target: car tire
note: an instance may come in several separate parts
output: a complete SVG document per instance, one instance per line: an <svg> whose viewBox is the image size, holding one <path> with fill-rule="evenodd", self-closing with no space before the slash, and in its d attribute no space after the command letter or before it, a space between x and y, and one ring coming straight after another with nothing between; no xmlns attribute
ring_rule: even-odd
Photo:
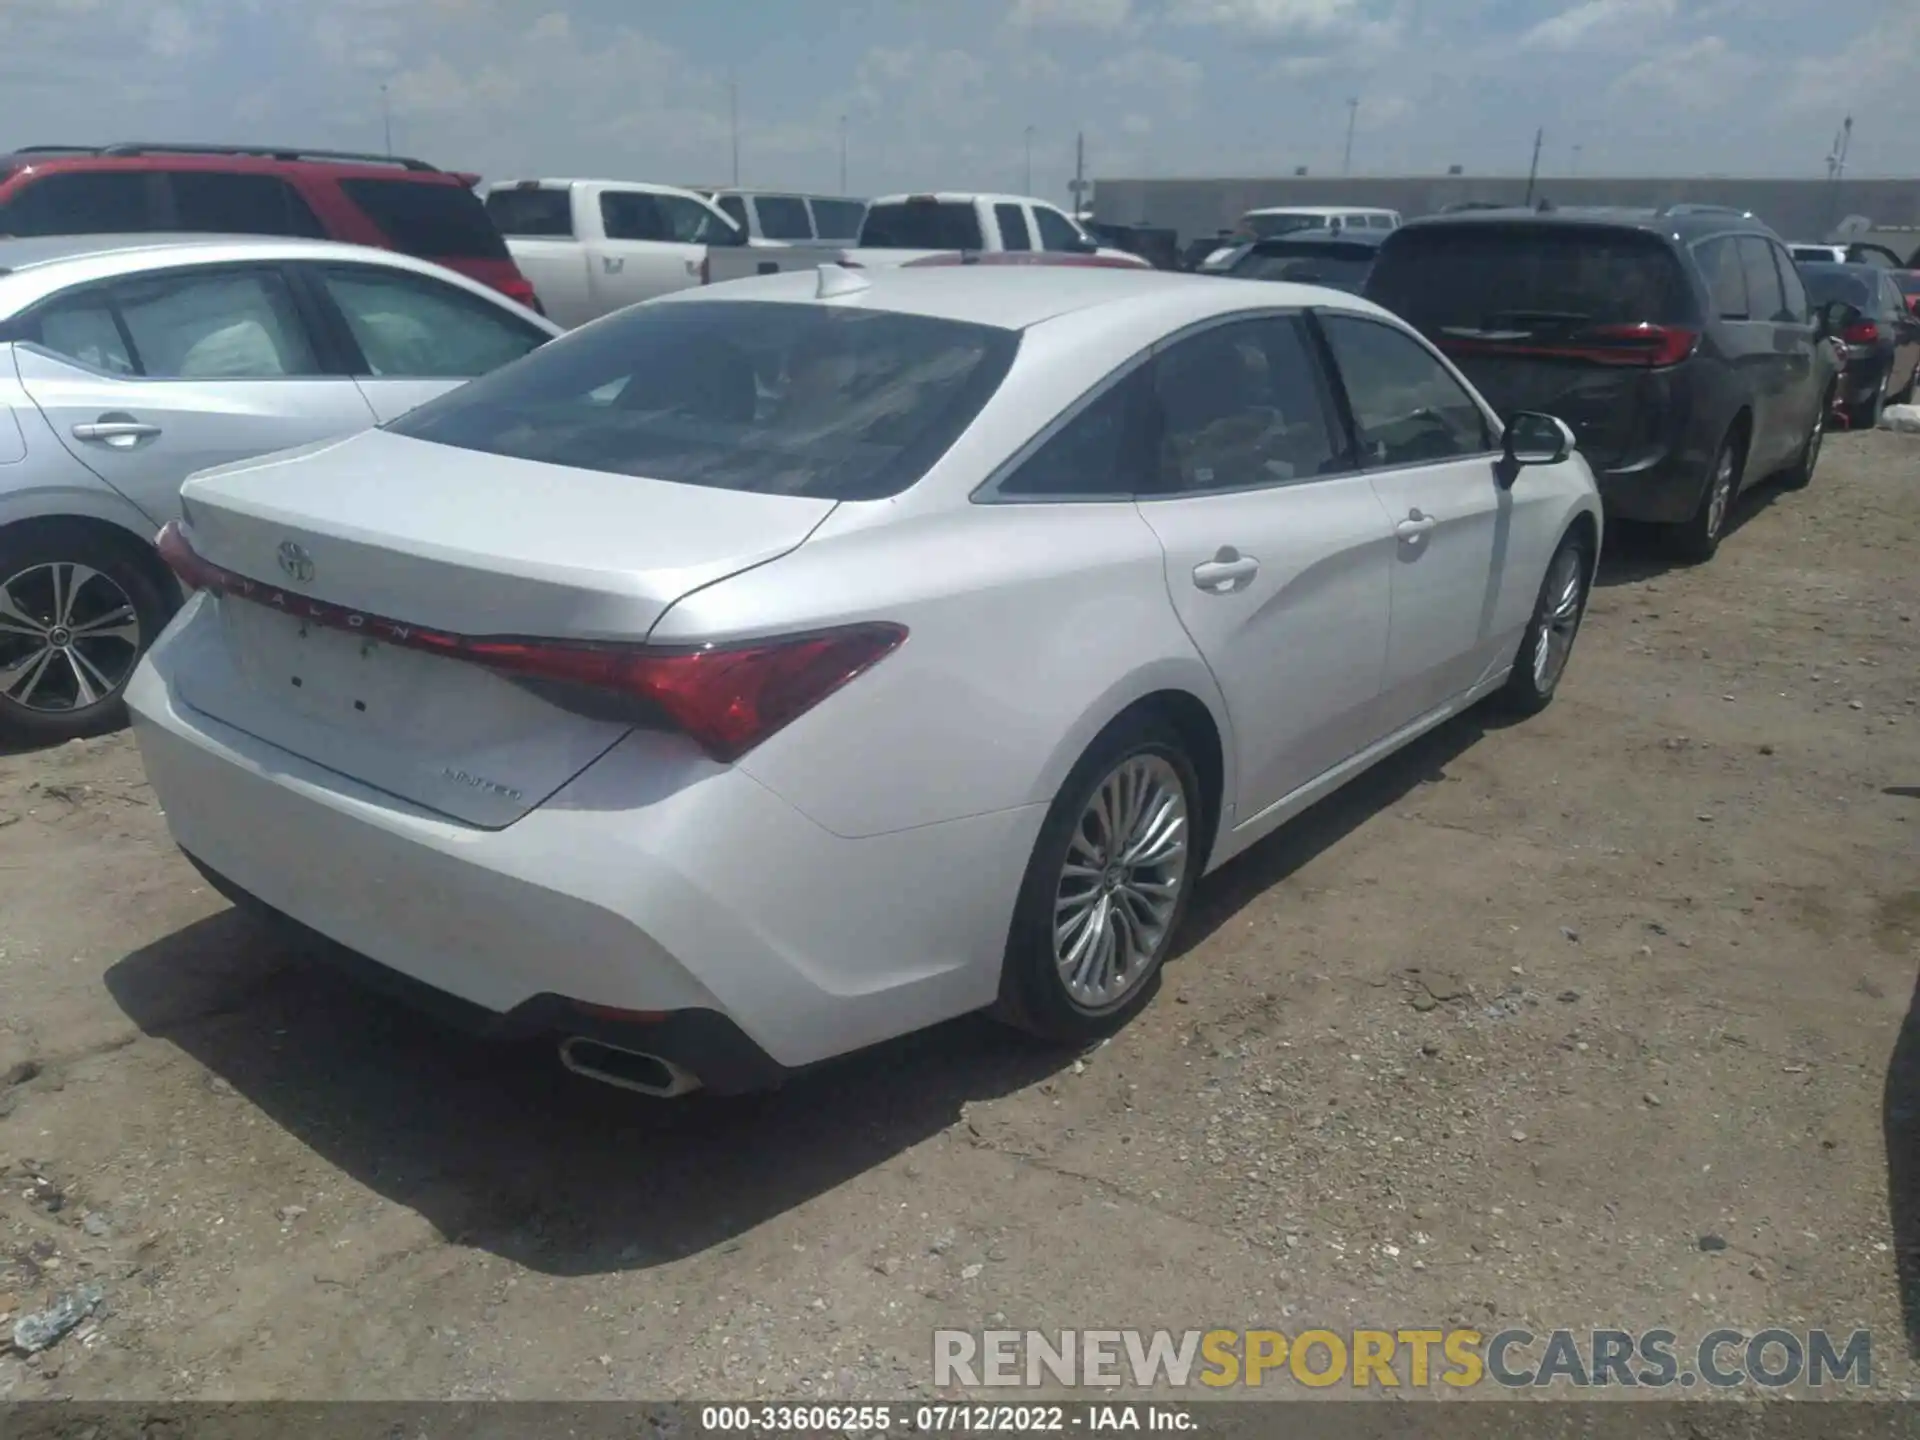
<svg viewBox="0 0 1920 1440"><path fill-rule="evenodd" d="M1716 451L1708 481L1695 511L1689 519L1671 527L1669 533L1670 546L1676 557L1687 563L1704 563L1714 556L1724 533L1726 521L1738 496L1745 458L1745 445L1740 427L1736 425L1727 432Z"/></svg>
<svg viewBox="0 0 1920 1440"><path fill-rule="evenodd" d="M1519 715L1535 715L1550 705L1569 660L1588 602L1594 569L1592 547L1580 532L1567 533L1546 568L1533 612L1506 683L1496 696L1500 708Z"/></svg>
<svg viewBox="0 0 1920 1440"><path fill-rule="evenodd" d="M1149 1002L1189 901L1203 856L1200 830L1206 811L1195 768L1173 727L1151 715L1125 716L1095 741L1067 778L1044 821L1016 901L994 1017L1044 1040L1067 1044L1086 1044L1119 1030ZM1117 847L1099 818L1119 804L1133 817L1120 826ZM1148 857L1128 864L1127 853Z"/></svg>
<svg viewBox="0 0 1920 1440"><path fill-rule="evenodd" d="M1891 376L1890 370L1883 376L1879 384L1867 397L1858 414L1850 417L1850 428L1856 430L1872 430L1876 428L1888 399L1887 391Z"/></svg>
<svg viewBox="0 0 1920 1440"><path fill-rule="evenodd" d="M1826 424L1833 407L1834 391L1830 389L1822 397L1809 432L1793 464L1783 475L1780 482L1783 489L1794 490L1804 489L1811 481L1822 451Z"/></svg>
<svg viewBox="0 0 1920 1440"><path fill-rule="evenodd" d="M174 604L130 540L123 542L85 523L53 522L23 525L0 535L0 736L19 744L51 744L117 729L125 722L124 689L140 657L168 620Z"/></svg>

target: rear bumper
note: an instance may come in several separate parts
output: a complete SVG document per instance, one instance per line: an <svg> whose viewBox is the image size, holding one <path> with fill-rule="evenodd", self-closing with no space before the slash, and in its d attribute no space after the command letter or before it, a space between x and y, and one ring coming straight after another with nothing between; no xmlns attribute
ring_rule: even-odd
<svg viewBox="0 0 1920 1440"><path fill-rule="evenodd" d="M1621 469L1596 471L1596 484L1608 515L1623 520L1659 523L1681 523L1691 517L1699 505L1707 480L1712 455L1697 456L1690 446L1667 452L1652 462Z"/></svg>
<svg viewBox="0 0 1920 1440"><path fill-rule="evenodd" d="M985 1006L994 999L1014 898L1045 807L1026 807L855 841L831 835L736 767L662 794L660 748L675 739L636 730L539 808L503 830L478 830L385 795L191 709L170 682L193 616L161 636L126 693L144 763L175 840L221 889L281 913L378 968L346 964L377 984L396 988L469 1029L512 1036L562 1028L670 1058L716 1089L812 1063ZM578 1006L670 1013L639 1045L620 1020L585 1024Z"/></svg>

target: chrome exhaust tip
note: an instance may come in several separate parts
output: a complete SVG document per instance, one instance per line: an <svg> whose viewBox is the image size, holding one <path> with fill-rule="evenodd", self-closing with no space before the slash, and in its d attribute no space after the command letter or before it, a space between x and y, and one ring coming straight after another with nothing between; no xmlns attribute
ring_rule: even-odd
<svg viewBox="0 0 1920 1440"><path fill-rule="evenodd" d="M568 1070L593 1080L658 1098L676 1098L701 1088L701 1080L672 1062L648 1053L627 1049L586 1037L575 1036L563 1040L559 1046L560 1061Z"/></svg>

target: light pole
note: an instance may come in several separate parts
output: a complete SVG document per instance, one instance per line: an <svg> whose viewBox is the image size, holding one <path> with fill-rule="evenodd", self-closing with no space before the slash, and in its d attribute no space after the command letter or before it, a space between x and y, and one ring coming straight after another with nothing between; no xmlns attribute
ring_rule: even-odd
<svg viewBox="0 0 1920 1440"><path fill-rule="evenodd" d="M732 185L737 188L740 182L739 161L739 125L737 79L730 70L728 87L729 103L732 173Z"/></svg>
<svg viewBox="0 0 1920 1440"><path fill-rule="evenodd" d="M389 91L389 85L383 82L380 87L385 153L390 157L393 153Z"/></svg>
<svg viewBox="0 0 1920 1440"><path fill-rule="evenodd" d="M1357 115L1360 102L1358 98L1349 98L1347 102L1349 110L1349 122L1347 130L1343 160L1343 174L1351 174L1352 153Z"/></svg>
<svg viewBox="0 0 1920 1440"><path fill-rule="evenodd" d="M847 157L848 131L847 116L839 117L839 193L843 196L848 195Z"/></svg>
<svg viewBox="0 0 1920 1440"><path fill-rule="evenodd" d="M1029 124L1024 131L1025 169L1025 181L1023 194L1030 196L1033 192L1032 159L1032 143L1036 128Z"/></svg>
<svg viewBox="0 0 1920 1440"><path fill-rule="evenodd" d="M1575 176L1579 175L1580 162L1583 146L1577 143L1572 146L1572 171Z"/></svg>

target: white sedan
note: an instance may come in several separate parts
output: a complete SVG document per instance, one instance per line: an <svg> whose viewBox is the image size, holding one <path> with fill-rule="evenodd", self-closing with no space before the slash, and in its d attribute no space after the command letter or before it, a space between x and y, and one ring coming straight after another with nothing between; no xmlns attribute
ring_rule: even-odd
<svg viewBox="0 0 1920 1440"><path fill-rule="evenodd" d="M143 756L177 843L222 890L330 937L341 959L495 1033L550 1034L573 1069L653 1094L753 1089L815 1062L982 1007L1056 1042L1108 1034L1146 1004L1196 881L1374 762L1485 696L1537 710L1553 696L1580 622L1602 535L1593 478L1557 419L1518 414L1505 427L1441 355L1377 306L1327 289L1103 269L822 269L667 297L593 323L374 432L196 476L161 551L196 594L143 662L127 694Z"/></svg>

